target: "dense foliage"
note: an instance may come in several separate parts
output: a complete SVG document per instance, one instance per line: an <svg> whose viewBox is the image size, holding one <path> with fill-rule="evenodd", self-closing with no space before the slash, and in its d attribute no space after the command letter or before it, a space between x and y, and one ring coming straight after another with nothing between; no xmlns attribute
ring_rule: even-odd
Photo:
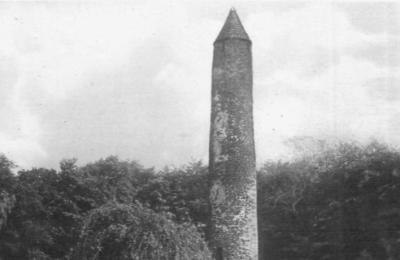
<svg viewBox="0 0 400 260"><path fill-rule="evenodd" d="M14 179L11 170L15 165L4 156L0 154L0 231L7 222L7 219L10 212L14 205L15 201L15 197L12 192L14 185Z"/></svg>
<svg viewBox="0 0 400 260"><path fill-rule="evenodd" d="M297 160L289 163L277 162L266 163L259 173L259 205L261 249L265 259L344 259L348 260L387 259L400 259L400 153L377 143L372 143L364 147L352 144L343 144Z"/></svg>
<svg viewBox="0 0 400 260"><path fill-rule="evenodd" d="M182 260L190 259L195 260L205 260L210 259L210 254L204 240L197 230L196 227L187 223L179 225L170 219L167 214L157 214L152 210L138 204L128 205L111 203L103 206L95 210L89 215L84 224L82 234L71 258L78 260L94 259L105 260L113 259L118 260L131 260L152 259L167 260L171 259Z"/></svg>
<svg viewBox="0 0 400 260"><path fill-rule="evenodd" d="M160 256L157 258L150 257L149 259L171 259L167 256L175 255L175 259L206 259L209 255L202 235L205 220L207 216L206 185L204 181L207 171L201 163L194 163L181 168L164 170L156 173L153 168L147 169L132 161L122 161L113 155L78 168L75 158L61 161L59 173L51 169L42 169L21 170L16 175L12 173L13 163L1 156L0 164L0 259L86 259L108 259L108 249L116 246L111 242L115 233L110 232L116 228L127 227L126 233L120 237L120 241L130 241L137 235L151 235L148 240L143 239L142 244L133 244L119 252L122 254L111 259L129 259L123 256L133 256L135 251L138 255L138 259L145 259L139 254L146 254L141 249L146 248ZM102 241L89 240L96 238L92 228L102 215L104 222L103 229L96 230L110 236ZM92 258L89 248L98 242L96 258ZM167 251L153 250L157 243L162 244ZM127 217L123 219L114 218L124 211ZM144 229L133 228L132 223L141 220L138 226ZM160 234L163 240L149 240ZM192 258L185 258L188 253ZM84 254L77 257L78 252ZM172 234L177 237L172 240Z"/></svg>
<svg viewBox="0 0 400 260"><path fill-rule="evenodd" d="M205 231L208 215L207 167L198 162L177 168L166 168L160 171L144 168L136 162L121 160L113 156L79 167L74 159L62 160L59 171L48 169L34 169L12 172L15 165L4 156L0 156L0 260L27 259L202 259L209 257L202 235ZM378 143L372 143L366 146L354 144L343 144L328 148L319 145L313 152L308 152L294 160L285 162L267 162L258 173L258 200L260 247L261 259L271 260L300 259L389 260L400 259L400 152Z"/></svg>

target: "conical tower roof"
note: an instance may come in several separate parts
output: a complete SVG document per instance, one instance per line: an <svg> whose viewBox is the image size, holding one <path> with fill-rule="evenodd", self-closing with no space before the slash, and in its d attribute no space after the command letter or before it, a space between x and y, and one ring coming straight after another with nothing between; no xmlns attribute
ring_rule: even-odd
<svg viewBox="0 0 400 260"><path fill-rule="evenodd" d="M224 25L215 41L216 42L228 39L232 39L233 38L246 40L250 41L250 39L244 28L236 11L233 7L229 13Z"/></svg>

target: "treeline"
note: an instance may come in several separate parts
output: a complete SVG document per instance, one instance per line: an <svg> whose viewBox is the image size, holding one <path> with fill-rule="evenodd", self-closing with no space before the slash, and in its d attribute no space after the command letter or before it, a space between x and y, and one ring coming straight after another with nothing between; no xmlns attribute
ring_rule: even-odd
<svg viewBox="0 0 400 260"><path fill-rule="evenodd" d="M146 259L210 259L210 254L204 240L203 225L207 216L205 168L201 163L194 163L180 169L166 169L156 173L154 169L147 169L132 161L123 161L113 156L80 167L76 167L76 160L63 160L60 164L60 172L44 168L19 171L15 176L11 171L14 164L3 156L0 160L0 225L0 259L5 260L19 259L24 260L71 259L77 260L94 259L110 260L135 259L139 260Z"/></svg>
<svg viewBox="0 0 400 260"><path fill-rule="evenodd" d="M198 161L179 168L166 168L160 171L143 167L134 161L121 160L113 156L79 167L74 159L61 161L59 171L44 168L19 171L16 175L11 172L15 165L2 155L0 162L0 260L27 259L167 259L211 259L204 237L208 215L208 196L207 167ZM330 259L335 260L400 259L400 152L375 142L365 146L354 144L342 144L318 150L288 162L268 162L258 172L258 196L260 259L273 260L298 259L311 260Z"/></svg>
<svg viewBox="0 0 400 260"><path fill-rule="evenodd" d="M299 159L293 162L277 162L267 163L258 174L259 208L261 250L265 259L332 260L342 259L347 260L391 260L400 259L400 152L383 145L374 142L368 145L362 146L351 144L342 144Z"/></svg>

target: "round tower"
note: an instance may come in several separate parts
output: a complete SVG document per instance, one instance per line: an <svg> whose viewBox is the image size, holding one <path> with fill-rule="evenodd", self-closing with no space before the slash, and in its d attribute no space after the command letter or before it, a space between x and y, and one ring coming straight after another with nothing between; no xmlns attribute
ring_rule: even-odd
<svg viewBox="0 0 400 260"><path fill-rule="evenodd" d="M252 65L251 42L235 10L231 9L225 23L214 44L214 49L212 71L212 98L209 155L209 164L210 200L211 216L209 234L211 250L213 251L215 259L220 260L258 259L257 210L256 196L257 198L253 117L252 76Z"/></svg>

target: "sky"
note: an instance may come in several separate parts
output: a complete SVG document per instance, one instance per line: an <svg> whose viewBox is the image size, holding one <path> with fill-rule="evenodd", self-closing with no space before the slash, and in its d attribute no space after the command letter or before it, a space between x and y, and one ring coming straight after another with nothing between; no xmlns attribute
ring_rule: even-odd
<svg viewBox="0 0 400 260"><path fill-rule="evenodd" d="M64 158L78 158L79 165L112 155L117 155L122 159L133 159L148 167L178 166L201 158L207 164L210 111L212 44L222 26L231 7L235 7L253 43L254 97L254 119L257 160L259 164L269 159L286 159L290 153L292 140L354 140L363 144L373 139L396 146L400 146L400 4L391 2L263 1L137 1L90 2L78 1L44 2L0 2L0 151L22 168L41 167L58 168L59 161Z"/></svg>

